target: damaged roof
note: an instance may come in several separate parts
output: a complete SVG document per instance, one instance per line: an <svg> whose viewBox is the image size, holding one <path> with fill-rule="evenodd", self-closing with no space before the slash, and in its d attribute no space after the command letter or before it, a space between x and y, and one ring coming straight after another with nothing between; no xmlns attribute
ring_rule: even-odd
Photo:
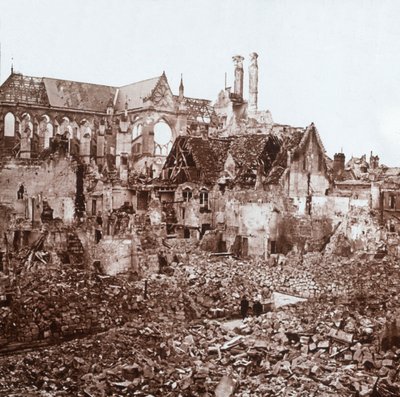
<svg viewBox="0 0 400 397"><path fill-rule="evenodd" d="M260 171L267 175L271 170L273 164L281 148L282 142L275 134L250 134L246 135L241 135L232 137L231 146L230 144L229 152L236 164L238 171L236 175L237 180L243 177L245 178L250 176L254 179L256 172Z"/></svg>
<svg viewBox="0 0 400 397"><path fill-rule="evenodd" d="M212 102L211 100L195 98L183 97L183 102L186 107L187 112L188 116L188 120L191 122L202 122L209 123L215 115L214 107L212 106ZM179 101L179 96L174 95L175 101Z"/></svg>
<svg viewBox="0 0 400 397"><path fill-rule="evenodd" d="M191 151L194 160L196 164L197 168L201 170L204 176L207 181L214 181L219 177L219 173L222 171L227 155L227 151L229 147L229 140L215 139L204 139L200 137L188 137L188 146Z"/></svg>
<svg viewBox="0 0 400 397"><path fill-rule="evenodd" d="M0 101L5 102L15 102L33 104L44 106L49 106L49 99L47 95L45 86L42 78L24 76L18 73L12 73L0 87Z"/></svg>
<svg viewBox="0 0 400 397"><path fill-rule="evenodd" d="M305 133L298 130L292 132L292 134L284 139L282 143L281 149L274 162L272 165L271 171L268 173L266 181L267 184L278 184L281 178L287 167L288 161L288 153L289 151L293 152L297 149L305 134Z"/></svg>
<svg viewBox="0 0 400 397"><path fill-rule="evenodd" d="M253 134L251 135L239 135L232 138L231 144L229 148L229 151L237 166L244 168L250 168L258 164L258 160L263 152L266 141L266 135L262 134Z"/></svg>
<svg viewBox="0 0 400 397"><path fill-rule="evenodd" d="M40 78L36 77L25 76L19 73L12 73L0 88L0 101L24 102L59 108L74 109L87 111L106 112L107 106L112 103L115 107L116 111L121 111L125 109L125 103L128 103L128 109L133 109L143 107L143 100L151 96L153 92L163 75L148 79L124 86L120 88L111 86L73 81L44 77Z"/></svg>
<svg viewBox="0 0 400 397"><path fill-rule="evenodd" d="M102 85L49 78L43 78L43 80L49 100L49 102L52 107L105 112L110 99L114 98L117 89L113 87Z"/></svg>

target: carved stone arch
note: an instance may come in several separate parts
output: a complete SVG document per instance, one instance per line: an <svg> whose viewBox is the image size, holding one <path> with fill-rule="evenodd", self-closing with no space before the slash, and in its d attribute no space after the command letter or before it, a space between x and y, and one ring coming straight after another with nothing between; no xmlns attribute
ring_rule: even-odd
<svg viewBox="0 0 400 397"><path fill-rule="evenodd" d="M34 127L32 114L28 111L23 111L20 117L20 121L19 126L20 134L25 133L27 134L27 137L31 138L33 137ZM28 132L28 128L29 130L29 135Z"/></svg>
<svg viewBox="0 0 400 397"><path fill-rule="evenodd" d="M16 118L18 118L20 120L27 115L29 116L32 121L33 117L30 111L25 109L26 108L16 108L18 109L15 114Z"/></svg>
<svg viewBox="0 0 400 397"><path fill-rule="evenodd" d="M80 136L83 138L88 138L90 139L92 135L92 131L91 124L87 118L85 117L83 117L78 123L80 131Z"/></svg>
<svg viewBox="0 0 400 397"><path fill-rule="evenodd" d="M39 137L44 139L43 140L43 145L44 149L49 148L50 146L51 141L54 135L54 127L51 119L49 115L45 113L40 117L39 128Z"/></svg>
<svg viewBox="0 0 400 397"><path fill-rule="evenodd" d="M163 153L163 149L161 145L157 144L155 144L154 154L157 155L162 155Z"/></svg>
<svg viewBox="0 0 400 397"><path fill-rule="evenodd" d="M69 140L72 136L73 130L72 131L71 123L72 119L70 115L63 115L65 116L61 116L61 119L59 123L59 127L57 130L57 134L62 135L60 136L66 135L68 138Z"/></svg>

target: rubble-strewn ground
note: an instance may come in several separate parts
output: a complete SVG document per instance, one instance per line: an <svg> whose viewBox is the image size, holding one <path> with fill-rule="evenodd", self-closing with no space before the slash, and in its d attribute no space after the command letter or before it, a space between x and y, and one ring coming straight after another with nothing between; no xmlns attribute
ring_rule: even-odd
<svg viewBox="0 0 400 397"><path fill-rule="evenodd" d="M31 341L40 338L42 332L52 332L50 346L4 354L0 358L0 395L7 396L243 396L400 396L400 354L397 324L399 281L399 264L390 258L376 259L364 253L349 258L311 253L303 257L293 254L282 260L267 262L260 260L244 261L226 257L213 257L192 248L188 255L178 255L184 250L178 244L174 251L179 262L175 262L147 280L147 299L143 299L145 280L135 281L128 276L110 277L95 275L67 265L53 264L52 272L39 268L24 271L23 284L11 307L0 308L2 326L11 331L12 319L19 328L32 327ZM259 317L250 317L243 322L238 318L240 299L245 292L251 301L259 294L268 312ZM274 290L308 298L305 302L270 310L269 301ZM50 323L56 312L61 314L56 327ZM61 342L63 336L81 338ZM75 315L76 328L71 327L71 317ZM89 328L94 332L82 337Z"/></svg>

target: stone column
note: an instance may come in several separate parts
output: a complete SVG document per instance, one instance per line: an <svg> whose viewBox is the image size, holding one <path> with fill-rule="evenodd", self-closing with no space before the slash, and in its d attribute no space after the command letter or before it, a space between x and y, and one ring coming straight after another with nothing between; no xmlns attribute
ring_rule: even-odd
<svg viewBox="0 0 400 397"><path fill-rule="evenodd" d="M31 133L31 131L28 127L21 132L20 147L20 157L23 158L31 158L31 137L30 139Z"/></svg>
<svg viewBox="0 0 400 397"><path fill-rule="evenodd" d="M249 95L248 108L249 112L256 112L258 109L258 64L257 62L258 54L254 52L250 54L249 78Z"/></svg>
<svg viewBox="0 0 400 397"><path fill-rule="evenodd" d="M105 147L105 124L100 124L100 125L97 137L97 151L96 156L98 165L103 165L104 161Z"/></svg>
<svg viewBox="0 0 400 397"><path fill-rule="evenodd" d="M235 78L234 83L234 94L240 97L241 98L243 98L243 74L244 76L243 67L243 63L244 57L237 55L232 58L234 63L235 68L234 75Z"/></svg>
<svg viewBox="0 0 400 397"><path fill-rule="evenodd" d="M81 138L80 145L80 154L81 158L84 163L89 164L90 162L90 154L91 140L90 136L86 135L85 136Z"/></svg>

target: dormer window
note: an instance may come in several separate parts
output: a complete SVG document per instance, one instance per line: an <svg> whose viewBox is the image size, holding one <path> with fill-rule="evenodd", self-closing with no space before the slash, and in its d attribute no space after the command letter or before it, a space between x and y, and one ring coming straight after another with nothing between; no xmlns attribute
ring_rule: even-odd
<svg viewBox="0 0 400 397"><path fill-rule="evenodd" d="M208 209L209 195L208 191L206 189L202 189L200 192L199 198L200 206L206 209Z"/></svg>
<svg viewBox="0 0 400 397"><path fill-rule="evenodd" d="M189 201L192 197L192 192L189 188L185 188L182 192L183 201L185 202L189 202Z"/></svg>

